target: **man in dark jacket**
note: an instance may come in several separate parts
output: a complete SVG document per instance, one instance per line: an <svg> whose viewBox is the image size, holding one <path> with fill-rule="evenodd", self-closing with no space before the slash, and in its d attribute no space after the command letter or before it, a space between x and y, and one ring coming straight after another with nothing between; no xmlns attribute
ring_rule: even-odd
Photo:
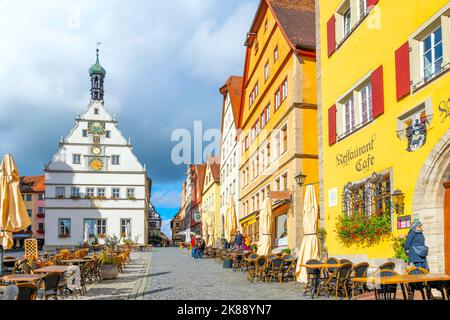
<svg viewBox="0 0 450 320"><path fill-rule="evenodd" d="M427 261L428 249L425 245L425 238L423 234L423 227L421 221L417 221L413 223L413 224L407 236L405 244L405 250L408 256L410 264L414 264L414 266L423 268L429 271L429 267Z"/></svg>
<svg viewBox="0 0 450 320"><path fill-rule="evenodd" d="M242 251L243 246L243 242L244 240L242 234L241 235L240 231L237 231L235 238L235 243L237 247L238 252L239 251Z"/></svg>

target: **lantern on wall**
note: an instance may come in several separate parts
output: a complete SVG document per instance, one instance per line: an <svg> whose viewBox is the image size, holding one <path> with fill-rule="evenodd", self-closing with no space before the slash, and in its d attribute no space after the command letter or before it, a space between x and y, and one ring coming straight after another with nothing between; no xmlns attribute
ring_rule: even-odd
<svg viewBox="0 0 450 320"><path fill-rule="evenodd" d="M396 214L400 215L404 213L404 199L405 197L403 192L397 189L392 194L392 201L394 210Z"/></svg>
<svg viewBox="0 0 450 320"><path fill-rule="evenodd" d="M300 174L295 177L296 182L299 187L302 187L304 184L307 176L303 174L300 171Z"/></svg>

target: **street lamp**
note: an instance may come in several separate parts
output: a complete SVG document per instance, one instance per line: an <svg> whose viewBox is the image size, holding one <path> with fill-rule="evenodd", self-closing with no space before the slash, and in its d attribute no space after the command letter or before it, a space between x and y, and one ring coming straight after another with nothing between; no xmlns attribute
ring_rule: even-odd
<svg viewBox="0 0 450 320"><path fill-rule="evenodd" d="M296 182L299 187L302 187L304 184L307 176L303 174L300 171L300 174L295 177Z"/></svg>
<svg viewBox="0 0 450 320"><path fill-rule="evenodd" d="M403 214L404 210L404 199L405 197L403 192L397 189L392 194L392 201L394 208L395 212L398 214Z"/></svg>

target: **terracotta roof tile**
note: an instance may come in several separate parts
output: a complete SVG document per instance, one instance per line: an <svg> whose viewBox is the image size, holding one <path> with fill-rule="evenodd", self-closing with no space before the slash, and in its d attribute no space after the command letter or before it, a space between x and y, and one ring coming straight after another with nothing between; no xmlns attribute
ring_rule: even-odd
<svg viewBox="0 0 450 320"><path fill-rule="evenodd" d="M237 126L239 118L241 98L242 92L243 78L239 76L230 76L227 81L220 89L221 94L224 95L224 100L227 94L231 95L230 96L231 103L234 119L236 126ZM222 123L223 121L225 105L224 103L222 113Z"/></svg>
<svg viewBox="0 0 450 320"><path fill-rule="evenodd" d="M20 191L23 193L40 193L45 192L45 177L46 176L43 175L39 176L26 176L20 177Z"/></svg>
<svg viewBox="0 0 450 320"><path fill-rule="evenodd" d="M315 40L315 7L314 0L267 0L270 7L286 36L297 49L305 48L306 49L315 49L316 45Z"/></svg>

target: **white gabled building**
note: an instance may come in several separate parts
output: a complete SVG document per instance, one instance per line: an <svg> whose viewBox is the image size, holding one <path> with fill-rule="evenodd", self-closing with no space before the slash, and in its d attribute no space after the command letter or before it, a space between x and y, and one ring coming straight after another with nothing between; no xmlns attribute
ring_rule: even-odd
<svg viewBox="0 0 450 320"><path fill-rule="evenodd" d="M234 200L238 222L240 218L239 193L239 173L241 149L239 141L237 137L238 130L237 126L240 110L242 86L242 77L231 76L224 85L220 88L220 92L223 96L222 119L221 161L220 174L220 185L221 193L220 210L222 219L221 223L222 233L223 235L224 220L227 208L232 196Z"/></svg>
<svg viewBox="0 0 450 320"><path fill-rule="evenodd" d="M124 137L118 127L116 119L106 111L103 99L103 87L106 71L100 66L97 49L97 61L89 70L91 81L91 101L86 110L78 116L74 127L66 137L60 141L59 148L51 161L45 166L46 186L46 194L45 241L46 247L58 247L73 246L84 241L85 225L88 224L90 237L98 236L100 244L105 235L123 237L129 224L131 231L131 239L141 243L148 243L148 214L151 183L147 175L147 171L134 154L129 140Z"/></svg>

